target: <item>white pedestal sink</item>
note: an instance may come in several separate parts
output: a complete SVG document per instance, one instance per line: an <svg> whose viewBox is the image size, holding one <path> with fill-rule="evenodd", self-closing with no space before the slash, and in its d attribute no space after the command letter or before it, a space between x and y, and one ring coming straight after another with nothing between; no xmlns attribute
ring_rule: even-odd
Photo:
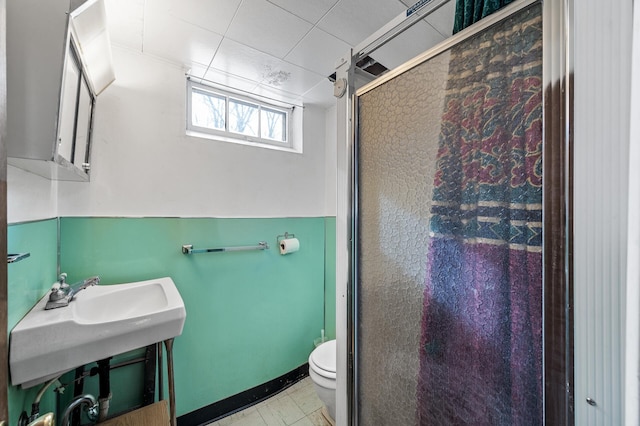
<svg viewBox="0 0 640 426"><path fill-rule="evenodd" d="M91 286L79 292L68 306L50 310L44 310L49 294L45 295L14 328L11 333L9 358L12 384L26 388L36 385L82 365L169 339L181 334L186 316L184 303L172 279L164 278L123 284Z"/></svg>

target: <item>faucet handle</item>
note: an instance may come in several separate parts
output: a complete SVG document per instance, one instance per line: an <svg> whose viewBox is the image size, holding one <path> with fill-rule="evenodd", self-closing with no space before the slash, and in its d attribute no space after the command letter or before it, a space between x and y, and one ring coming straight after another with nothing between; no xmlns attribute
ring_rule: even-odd
<svg viewBox="0 0 640 426"><path fill-rule="evenodd" d="M57 301L63 299L66 295L64 288L60 282L54 282L51 288L51 291L49 295L49 300L50 302Z"/></svg>
<svg viewBox="0 0 640 426"><path fill-rule="evenodd" d="M64 272L59 275L59 282L61 285L66 283L67 273L64 273Z"/></svg>

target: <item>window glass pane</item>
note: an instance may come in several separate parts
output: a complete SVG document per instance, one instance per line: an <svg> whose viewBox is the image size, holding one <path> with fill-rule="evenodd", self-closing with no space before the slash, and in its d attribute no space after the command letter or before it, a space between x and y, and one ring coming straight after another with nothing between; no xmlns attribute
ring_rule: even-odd
<svg viewBox="0 0 640 426"><path fill-rule="evenodd" d="M76 138L74 158L73 163L81 168L83 163L88 162L87 154L90 141L89 138L89 130L91 125L93 104L93 97L89 89L84 75L83 74L78 103Z"/></svg>
<svg viewBox="0 0 640 426"><path fill-rule="evenodd" d="M197 90L193 90L192 95L192 124L196 126L221 130L225 130L225 99L224 97Z"/></svg>
<svg viewBox="0 0 640 426"><path fill-rule="evenodd" d="M279 111L266 108L262 108L261 113L261 136L262 138L285 142L286 140L286 113Z"/></svg>
<svg viewBox="0 0 640 426"><path fill-rule="evenodd" d="M70 47L66 57L67 64L63 79L63 83L60 126L58 132L58 149L57 153L65 159L71 162L72 158L74 139L74 129L77 98L81 71L75 59L72 46Z"/></svg>
<svg viewBox="0 0 640 426"><path fill-rule="evenodd" d="M257 105L234 99L229 99L229 131L249 136L258 136L258 124L259 118Z"/></svg>

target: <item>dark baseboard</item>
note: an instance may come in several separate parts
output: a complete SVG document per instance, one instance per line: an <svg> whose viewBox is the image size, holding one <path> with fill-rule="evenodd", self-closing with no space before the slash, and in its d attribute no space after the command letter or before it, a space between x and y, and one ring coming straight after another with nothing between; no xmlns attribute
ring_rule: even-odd
<svg viewBox="0 0 640 426"><path fill-rule="evenodd" d="M177 422L177 426L198 426L207 424L242 410L258 403L272 396L289 387L309 375L309 367L307 363L275 379L240 393L227 398L178 417Z"/></svg>

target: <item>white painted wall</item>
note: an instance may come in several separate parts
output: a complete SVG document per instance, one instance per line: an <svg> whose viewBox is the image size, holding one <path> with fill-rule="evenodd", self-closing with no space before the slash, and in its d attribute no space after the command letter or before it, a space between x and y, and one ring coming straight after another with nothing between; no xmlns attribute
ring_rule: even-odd
<svg viewBox="0 0 640 426"><path fill-rule="evenodd" d="M325 136L326 140L325 149L325 216L336 216L337 188L337 116L336 105L325 110Z"/></svg>
<svg viewBox="0 0 640 426"><path fill-rule="evenodd" d="M594 0L574 1L573 21L575 26L574 75L574 239L575 387L575 425L608 425L615 426L624 424L625 398L625 372L624 357L626 345L638 345L637 341L626 341L626 298L627 244L628 169L629 150L632 17L632 1L616 0L605 5ZM586 398L595 400L596 406L587 405ZM634 328L638 324L627 324Z"/></svg>
<svg viewBox="0 0 640 426"><path fill-rule="evenodd" d="M326 141L325 132L335 124L335 114L327 114L322 107L305 106L303 124L303 154L265 149L185 136L186 79L180 68L149 56L114 47L114 59L117 75L117 81L101 94L98 100L93 144L91 182L63 182L51 181L9 166L8 179L8 221L12 223L61 216L171 216L194 217L317 217L335 213L335 130Z"/></svg>
<svg viewBox="0 0 640 426"><path fill-rule="evenodd" d="M631 102L629 115L630 121L629 184L628 195L629 199L628 222L626 305L626 334L625 369L625 425L640 425L640 419L640 170L637 166L640 162L640 121L640 113L640 8L636 7L633 11L633 43L631 88L630 95Z"/></svg>
<svg viewBox="0 0 640 426"><path fill-rule="evenodd" d="M325 212L325 115L323 108L304 107L304 154L298 154L185 136L186 81L182 69L146 55L119 48L113 48L116 82L101 94L98 100L92 156L91 183L59 182L58 216L141 216L220 217L304 217L323 216Z"/></svg>
<svg viewBox="0 0 640 426"><path fill-rule="evenodd" d="M9 224L13 223L45 219L57 217L57 193L58 189L57 182L46 179L34 174L19 169L8 165L7 172L7 220Z"/></svg>

